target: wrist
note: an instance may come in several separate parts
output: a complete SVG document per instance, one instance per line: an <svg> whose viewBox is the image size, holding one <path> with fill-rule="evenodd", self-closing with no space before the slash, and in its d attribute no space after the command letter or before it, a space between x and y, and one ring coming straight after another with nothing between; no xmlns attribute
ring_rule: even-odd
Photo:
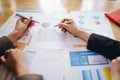
<svg viewBox="0 0 120 80"><path fill-rule="evenodd" d="M18 31L14 31L10 33L7 37L11 40L13 44L19 39L20 35Z"/></svg>
<svg viewBox="0 0 120 80"><path fill-rule="evenodd" d="M80 39L81 37L81 31L82 30L78 29L77 30L76 29L74 33L76 37L77 35Z"/></svg>
<svg viewBox="0 0 120 80"><path fill-rule="evenodd" d="M17 76L21 76L27 74L29 74L29 72L28 68L26 64L20 64L16 66L15 71Z"/></svg>
<svg viewBox="0 0 120 80"><path fill-rule="evenodd" d="M91 34L83 30L79 29L77 30L79 31L76 31L77 36L83 40L87 42L88 42L88 40Z"/></svg>
<svg viewBox="0 0 120 80"><path fill-rule="evenodd" d="M16 36L18 38L22 37L21 36L20 32L16 30L13 31L14 36Z"/></svg>

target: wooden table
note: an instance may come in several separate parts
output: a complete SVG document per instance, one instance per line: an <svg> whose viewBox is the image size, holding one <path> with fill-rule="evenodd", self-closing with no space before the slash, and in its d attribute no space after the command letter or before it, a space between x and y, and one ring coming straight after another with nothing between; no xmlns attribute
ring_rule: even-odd
<svg viewBox="0 0 120 80"><path fill-rule="evenodd" d="M0 0L0 26L2 26L5 22L12 14L16 9L20 9L33 10L41 10L46 13L69 13L71 11L75 11L79 10L83 11L90 10L101 10L106 12L112 10L119 8L120 8L120 0ZM116 39L120 41L120 28L113 23L111 21L111 23L113 30L113 31L115 35Z"/></svg>

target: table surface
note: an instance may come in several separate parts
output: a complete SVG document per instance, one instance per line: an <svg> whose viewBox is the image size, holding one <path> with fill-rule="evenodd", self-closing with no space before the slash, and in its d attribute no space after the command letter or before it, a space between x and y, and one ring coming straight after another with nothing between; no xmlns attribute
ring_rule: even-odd
<svg viewBox="0 0 120 80"><path fill-rule="evenodd" d="M107 12L112 10L120 8L120 0L0 0L0 26L2 26L12 14L16 9L34 10L40 10L46 13L69 13L71 11L79 11L77 10L83 11L98 10ZM110 22L115 36L117 40L119 40L120 42L120 28L116 25L114 23Z"/></svg>

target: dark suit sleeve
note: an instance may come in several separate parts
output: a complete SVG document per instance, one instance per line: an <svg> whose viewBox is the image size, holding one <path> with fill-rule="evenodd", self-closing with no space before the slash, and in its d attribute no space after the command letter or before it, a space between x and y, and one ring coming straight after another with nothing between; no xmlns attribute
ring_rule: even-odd
<svg viewBox="0 0 120 80"><path fill-rule="evenodd" d="M43 76L42 75L34 74L26 74L28 75L24 75L16 78L16 80L43 80Z"/></svg>
<svg viewBox="0 0 120 80"><path fill-rule="evenodd" d="M9 48L14 48L14 44L6 37L4 36L0 38L0 56L2 56L6 50L11 49Z"/></svg>
<svg viewBox="0 0 120 80"><path fill-rule="evenodd" d="M110 60L114 59L119 56L120 56L120 42L106 37L99 35L95 34L91 34L91 36L89 38L87 46L87 49L97 52L110 59Z"/></svg>

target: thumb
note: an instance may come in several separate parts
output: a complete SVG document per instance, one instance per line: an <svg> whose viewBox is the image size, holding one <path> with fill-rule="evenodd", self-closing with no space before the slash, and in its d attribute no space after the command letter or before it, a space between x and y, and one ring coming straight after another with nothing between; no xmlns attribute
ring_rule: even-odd
<svg viewBox="0 0 120 80"><path fill-rule="evenodd" d="M66 29L68 28L68 24L62 23L60 23L59 26Z"/></svg>
<svg viewBox="0 0 120 80"><path fill-rule="evenodd" d="M4 56L2 56L1 55L0 60L3 64L6 64L6 60Z"/></svg>

